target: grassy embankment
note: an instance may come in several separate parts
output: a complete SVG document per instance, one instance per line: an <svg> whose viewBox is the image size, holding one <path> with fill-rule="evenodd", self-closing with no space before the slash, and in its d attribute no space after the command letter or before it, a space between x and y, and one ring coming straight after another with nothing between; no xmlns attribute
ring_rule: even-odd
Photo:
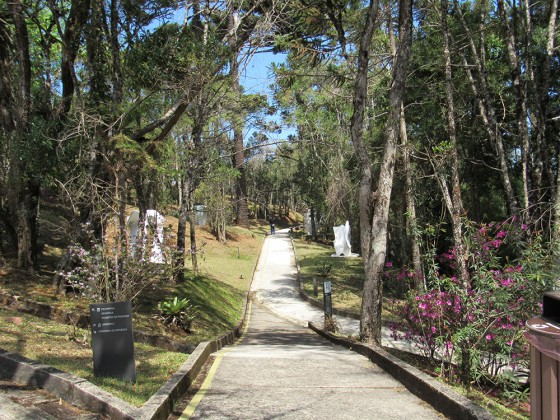
<svg viewBox="0 0 560 420"><path fill-rule="evenodd" d="M228 228L228 241L220 244L204 227L198 230L198 240L203 249L199 260L200 276L190 277L181 285L169 284L145 291L133 304L133 329L172 338L195 346L202 341L213 339L227 332L239 322L245 297L267 227L266 223L256 223L249 229L234 227ZM135 344L135 357L137 368L137 384L128 384L112 379L94 377L89 331L22 314L8 309L0 309L0 348L34 359L86 379L129 403L139 406L149 399L189 356L186 354L166 351L146 344ZM48 266L43 266L43 275L31 277L11 269L8 264L0 271L0 291L14 293L20 296L78 313L87 313L88 301L67 295L57 295L51 284L51 273ZM193 334L181 335L163 326L158 316L157 305L159 301L169 299L174 296L187 297L198 309L198 315L193 324ZM51 244L47 249L53 261L63 251Z"/></svg>

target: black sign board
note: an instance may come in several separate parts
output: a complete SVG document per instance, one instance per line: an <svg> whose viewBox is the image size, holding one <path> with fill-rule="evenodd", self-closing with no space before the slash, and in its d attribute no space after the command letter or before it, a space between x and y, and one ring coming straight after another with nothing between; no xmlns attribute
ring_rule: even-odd
<svg viewBox="0 0 560 420"><path fill-rule="evenodd" d="M94 370L95 376L107 376L129 381L136 382L136 375L134 355L134 346L132 324L132 311L131 302L111 302L113 303L94 304L90 305Z"/></svg>

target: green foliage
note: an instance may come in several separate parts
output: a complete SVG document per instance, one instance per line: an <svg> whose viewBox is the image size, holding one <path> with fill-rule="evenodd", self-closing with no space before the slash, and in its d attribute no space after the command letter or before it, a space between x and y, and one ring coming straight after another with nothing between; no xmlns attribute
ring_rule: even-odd
<svg viewBox="0 0 560 420"><path fill-rule="evenodd" d="M320 277L328 277L332 270L332 263L330 262L325 262L318 267L317 271Z"/></svg>
<svg viewBox="0 0 560 420"><path fill-rule="evenodd" d="M153 33L148 34L135 47L128 52L126 69L129 83L136 89L168 89L186 81L199 83L207 82L226 61L228 51L224 45L211 35L205 43L200 37L196 29L189 27L182 27L177 24L169 23L158 27Z"/></svg>
<svg viewBox="0 0 560 420"><path fill-rule="evenodd" d="M164 324L177 326L186 332L190 334L193 321L197 318L197 308L192 305L190 301L186 298L179 299L176 295L172 300L165 301L158 303L158 309L163 320Z"/></svg>

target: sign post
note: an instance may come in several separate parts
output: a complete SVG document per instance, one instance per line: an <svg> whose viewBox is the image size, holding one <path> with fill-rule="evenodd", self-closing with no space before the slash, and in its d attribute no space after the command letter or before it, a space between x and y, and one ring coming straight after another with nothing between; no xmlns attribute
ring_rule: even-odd
<svg viewBox="0 0 560 420"><path fill-rule="evenodd" d="M324 310L325 318L331 318L332 316L332 301L331 294L332 290L331 283L330 281L325 281L323 284L323 290Z"/></svg>
<svg viewBox="0 0 560 420"><path fill-rule="evenodd" d="M132 312L131 301L96 304L90 305L94 372L95 376L104 376L113 377L132 382L136 382L136 375L134 355L134 346L132 324Z"/></svg>

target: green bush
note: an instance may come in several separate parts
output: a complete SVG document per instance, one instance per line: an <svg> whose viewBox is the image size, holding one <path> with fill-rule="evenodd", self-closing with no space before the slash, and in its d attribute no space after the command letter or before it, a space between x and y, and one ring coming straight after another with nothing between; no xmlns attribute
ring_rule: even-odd
<svg viewBox="0 0 560 420"><path fill-rule="evenodd" d="M171 300L165 301L158 303L158 309L165 325L174 325L184 330L185 332L190 333L191 331L192 324L197 315L197 310L195 306L193 306L187 298L178 299L178 297L175 297Z"/></svg>

